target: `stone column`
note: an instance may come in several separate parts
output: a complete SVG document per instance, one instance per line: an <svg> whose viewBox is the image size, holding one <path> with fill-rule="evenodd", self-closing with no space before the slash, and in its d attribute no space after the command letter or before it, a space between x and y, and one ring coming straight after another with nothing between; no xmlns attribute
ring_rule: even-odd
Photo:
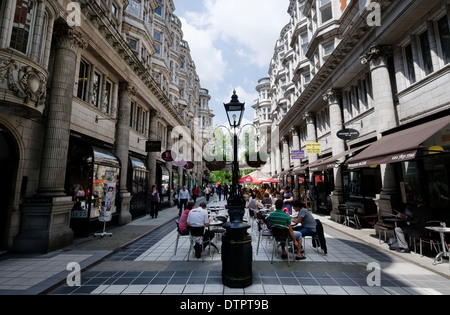
<svg viewBox="0 0 450 315"><path fill-rule="evenodd" d="M299 151L301 147L300 144L300 140L299 133L297 127L293 127L291 128L292 138L292 149L295 151ZM292 191L294 195L294 199L299 200L300 194L299 195L299 190L298 175L294 175L293 178L294 182L291 184L292 188ZM296 167L301 165L301 160L299 159L293 159L293 166Z"/></svg>
<svg viewBox="0 0 450 315"><path fill-rule="evenodd" d="M282 162L284 171L287 171L290 167L290 158L289 145L289 141L288 137L284 137L282 138L283 152L283 158Z"/></svg>
<svg viewBox="0 0 450 315"><path fill-rule="evenodd" d="M371 78L374 83L373 93L374 113L375 118L374 125L377 126L377 136L379 140L382 136L382 132L398 126L396 110L393 99L393 91L388 68L388 58L392 53L391 47L385 46L372 46L367 53L361 57L361 63L370 65ZM399 194L396 183L394 165L392 164L381 165L381 174L383 187L380 195L377 201L379 210L383 212L392 212L392 209L395 204Z"/></svg>
<svg viewBox="0 0 450 315"><path fill-rule="evenodd" d="M276 170L277 174L280 174L282 171L282 164L281 151L279 142L277 141L275 148L275 152L276 162L275 160L276 166Z"/></svg>
<svg viewBox="0 0 450 315"><path fill-rule="evenodd" d="M151 190L151 187L156 184L156 170L157 166L156 161L156 154L150 151L147 155L147 165L149 170L148 183L148 189ZM158 141L157 131L158 117L158 112L155 110L150 110L150 117L149 128L150 132L149 135L149 139L152 141Z"/></svg>
<svg viewBox="0 0 450 315"><path fill-rule="evenodd" d="M299 132L296 126L291 128L292 138L292 148L294 151L298 151L301 149ZM301 160L299 159L294 159L293 162L293 166L296 167L301 165Z"/></svg>
<svg viewBox="0 0 450 315"><path fill-rule="evenodd" d="M126 225L132 221L132 217L130 211L131 194L127 189L128 166L129 162L129 141L130 127L129 127L132 97L136 95L136 88L127 82L121 82L119 86L118 120L116 127L116 134L115 153L121 162L121 168L119 184L119 198L118 202L119 218L119 225Z"/></svg>
<svg viewBox="0 0 450 315"><path fill-rule="evenodd" d="M317 134L316 129L315 114L311 112L305 114L304 118L306 122L307 126L307 143L316 143L317 141ZM309 164L310 164L318 160L318 154L308 154L309 160Z"/></svg>
<svg viewBox="0 0 450 315"><path fill-rule="evenodd" d="M77 55L79 48L86 48L87 44L80 33L64 24L65 25L55 25L54 31L55 57L48 106L48 115L46 121L45 138L42 153L38 190L35 196L23 202L21 206L22 216L21 229L13 244L13 251L25 253L43 253L56 250L71 244L73 240L73 232L70 228L70 214L73 206L72 197L66 196L64 188L70 133L70 120L72 109L72 100L75 83Z"/></svg>
<svg viewBox="0 0 450 315"><path fill-rule="evenodd" d="M377 126L378 138L381 138L381 133L392 128L397 127L398 123L397 124L396 112L393 97L393 91L388 68L388 58L392 53L392 48L388 46L372 46L367 53L361 57L361 63L370 65L371 78L373 83L373 100L375 112L375 118L374 125Z"/></svg>
<svg viewBox="0 0 450 315"><path fill-rule="evenodd" d="M171 196L173 195L174 188L172 187L173 177L172 171L173 163L171 162L167 162L166 161L165 166L169 171L169 189L168 193L169 197L169 207L173 207L174 204L173 199ZM172 134L173 127L169 126L167 130L167 146L166 150L172 150L173 143ZM150 186L149 189L151 188Z"/></svg>
<svg viewBox="0 0 450 315"><path fill-rule="evenodd" d="M334 89L330 89L323 97L325 101L327 101L329 105L330 127L333 157L345 151L345 141L337 137L338 132L343 129L343 124L341 104L341 100L342 94L340 90ZM336 214L339 213L338 209L338 205L344 203L343 192L342 171L342 167L333 169L334 175L334 186L335 188L331 195L332 205L331 219L335 219ZM343 162L344 158L337 163Z"/></svg>

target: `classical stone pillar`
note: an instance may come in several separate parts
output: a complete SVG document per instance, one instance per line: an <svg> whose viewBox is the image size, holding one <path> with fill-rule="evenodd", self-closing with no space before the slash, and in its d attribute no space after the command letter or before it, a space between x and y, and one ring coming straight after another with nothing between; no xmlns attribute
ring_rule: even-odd
<svg viewBox="0 0 450 315"><path fill-rule="evenodd" d="M298 151L301 149L299 132L296 126L291 128L292 140L292 150L297 151ZM293 166L296 167L301 165L301 160L299 159L293 159Z"/></svg>
<svg viewBox="0 0 450 315"><path fill-rule="evenodd" d="M290 167L290 158L289 145L289 141L288 137L284 137L282 138L283 154L283 158L282 163L284 171L288 170Z"/></svg>
<svg viewBox="0 0 450 315"><path fill-rule="evenodd" d="M169 189L168 193L169 199L169 205L171 208L174 204L173 199L171 196L173 195L174 188L172 186L173 180L173 176L172 171L173 163L171 162L167 162L166 161L165 166L169 172ZM173 127L169 126L167 130L167 146L166 150L172 150L173 143L172 134ZM193 163L197 164L197 161ZM197 167L198 169L198 165L196 165ZM151 189L151 187L148 188Z"/></svg>
<svg viewBox="0 0 450 315"><path fill-rule="evenodd" d="M291 128L292 140L292 150L297 151L301 150L299 132L296 126ZM294 195L294 199L299 200L300 194L299 195L299 190L298 175L294 175L293 177L293 181L295 181L291 184L292 188L292 191ZM293 167L297 167L301 165L301 160L299 159L293 159Z"/></svg>
<svg viewBox="0 0 450 315"><path fill-rule="evenodd" d="M397 126L396 114L393 97L392 83L391 82L388 67L388 59L392 52L392 48L388 46L372 46L367 53L361 57L361 62L370 66L371 77L373 84L373 100L375 112L375 120L374 124L377 126L378 138L380 138L382 132L393 128Z"/></svg>
<svg viewBox="0 0 450 315"><path fill-rule="evenodd" d="M374 123L377 128L377 135L379 140L382 136L382 132L398 126L393 96L392 84L390 78L388 67L388 58L392 53L391 47L387 46L372 46L367 53L361 57L362 64L369 64L370 68L372 82L376 83L373 89L373 93L374 113L375 119ZM399 193L397 187L395 176L394 164L381 165L381 174L383 186L382 191L377 201L379 210L385 212L391 212Z"/></svg>
<svg viewBox="0 0 450 315"><path fill-rule="evenodd" d="M56 250L72 243L73 239L73 232L70 228L70 214L73 206L72 197L66 195L64 189L67 159L70 134L70 120L72 109L72 100L75 82L77 54L79 48L86 48L87 44L80 33L64 24L65 25L55 25L54 32L55 57L48 106L48 115L46 121L45 136L42 154L38 190L35 196L24 201L21 206L22 215L21 228L20 232L13 242L13 251L25 253L43 253Z"/></svg>
<svg viewBox="0 0 450 315"><path fill-rule="evenodd" d="M156 153L150 151L147 155L147 164L149 172L148 181L148 189L151 190L152 186L156 184L156 170L157 166L156 159ZM158 112L155 110L150 110L150 114L149 131L150 129L149 137L150 141L159 141L157 134L158 122Z"/></svg>
<svg viewBox="0 0 450 315"><path fill-rule="evenodd" d="M316 143L317 141L317 134L316 129L315 114L311 112L305 114L304 118L306 122L307 126L307 143ZM309 160L309 164L310 164L318 160L318 154L308 154Z"/></svg>
<svg viewBox="0 0 450 315"><path fill-rule="evenodd" d="M276 168L277 175L278 173L279 175L282 171L282 164L281 151L279 142L277 141L275 148Z"/></svg>
<svg viewBox="0 0 450 315"><path fill-rule="evenodd" d="M341 104L341 100L342 94L340 90L335 89L331 89L323 96L324 100L328 102L329 106L330 128L332 145L332 149L333 157L345 151L345 141L337 137L338 132L343 129L343 124ZM335 188L331 195L332 205L332 211L331 215L332 219L336 219L334 217L338 212L338 205L344 203L343 192L342 171L342 167L333 169L334 175L334 186ZM337 163L343 162L344 158Z"/></svg>
<svg viewBox="0 0 450 315"><path fill-rule="evenodd" d="M132 221L132 217L130 211L131 194L127 189L128 166L129 162L129 139L130 127L129 127L132 97L136 95L136 88L127 82L121 82L119 86L118 120L116 127L116 136L115 153L121 162L121 168L119 184L119 202L118 206L119 212L119 225L126 225Z"/></svg>

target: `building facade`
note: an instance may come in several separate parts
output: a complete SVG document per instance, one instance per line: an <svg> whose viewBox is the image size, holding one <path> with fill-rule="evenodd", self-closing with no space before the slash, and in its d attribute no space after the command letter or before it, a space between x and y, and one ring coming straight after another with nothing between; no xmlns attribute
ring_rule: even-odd
<svg viewBox="0 0 450 315"><path fill-rule="evenodd" d="M204 168L201 157L203 147L202 138L193 134L212 125L213 115L208 106L208 90L202 88L190 52L188 43L183 39L182 25L174 13L175 8L172 0L129 0L65 1L5 0L0 3L0 42L1 74L0 87L3 96L0 102L0 167L3 174L0 211L0 251L33 252L48 252L70 244L75 235L88 235L101 229L105 217L109 226L128 224L133 218L145 215L148 204L148 191L156 184L165 204L173 204L173 195L181 185L202 185ZM162 152L179 158L175 163Z"/></svg>
<svg viewBox="0 0 450 315"><path fill-rule="evenodd" d="M344 203L354 205L361 215L390 213L413 207L415 198L423 196L436 219L446 220L450 218L448 197L450 133L450 96L445 91L450 82L449 1L432 1L290 0L288 9L291 19L281 32L275 48L269 71L271 110L269 121L262 119L267 105L261 97L255 104L259 126L270 129L270 136L261 142L269 145L271 156L271 174L292 185L297 198L305 198L307 190L311 191L310 206L315 210L331 211L332 218L337 219L338 206ZM304 159L291 158L292 151L304 151Z"/></svg>

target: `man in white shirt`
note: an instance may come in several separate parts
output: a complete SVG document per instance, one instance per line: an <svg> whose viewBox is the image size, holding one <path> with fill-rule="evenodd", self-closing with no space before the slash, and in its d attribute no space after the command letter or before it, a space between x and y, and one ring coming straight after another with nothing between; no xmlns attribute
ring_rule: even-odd
<svg viewBox="0 0 450 315"><path fill-rule="evenodd" d="M190 211L187 220L187 224L188 226L199 227L203 226L208 227L209 225L209 218L208 213L206 209L206 203L202 202L199 208L193 209Z"/></svg>
<svg viewBox="0 0 450 315"><path fill-rule="evenodd" d="M182 190L180 190L178 196L179 212L179 216L181 216L182 212L186 209L190 196L189 191L187 190L185 185L184 184Z"/></svg>
<svg viewBox="0 0 450 315"><path fill-rule="evenodd" d="M202 202L199 208L194 209L190 211L187 220L187 225L194 227L209 227L209 217L208 213L206 209L207 207L206 203ZM210 241L214 238L214 232L207 230L206 229L203 238L203 242ZM200 244L196 243L194 246L195 253L197 258L201 257L202 246Z"/></svg>

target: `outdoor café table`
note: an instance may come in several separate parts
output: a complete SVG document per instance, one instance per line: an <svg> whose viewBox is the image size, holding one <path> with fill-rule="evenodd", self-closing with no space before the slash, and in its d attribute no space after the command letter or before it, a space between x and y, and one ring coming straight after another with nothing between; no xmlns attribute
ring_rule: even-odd
<svg viewBox="0 0 450 315"><path fill-rule="evenodd" d="M225 223L221 221L211 218L210 218L208 230L210 230L211 231L211 227L214 226L221 226ZM213 241L210 241L211 246L213 246L218 252L220 255L220 251L217 246Z"/></svg>
<svg viewBox="0 0 450 315"><path fill-rule="evenodd" d="M395 227L399 226L398 225L398 222L407 222L407 220L401 218L395 217L383 217L383 222L394 223Z"/></svg>
<svg viewBox="0 0 450 315"><path fill-rule="evenodd" d="M450 233L450 228L448 227L428 226L427 225L426 229L436 232L438 232L440 235L442 247L442 251L437 255L432 265L436 265L439 260L440 262L442 256L449 257L449 250L445 240L445 235L446 233Z"/></svg>

